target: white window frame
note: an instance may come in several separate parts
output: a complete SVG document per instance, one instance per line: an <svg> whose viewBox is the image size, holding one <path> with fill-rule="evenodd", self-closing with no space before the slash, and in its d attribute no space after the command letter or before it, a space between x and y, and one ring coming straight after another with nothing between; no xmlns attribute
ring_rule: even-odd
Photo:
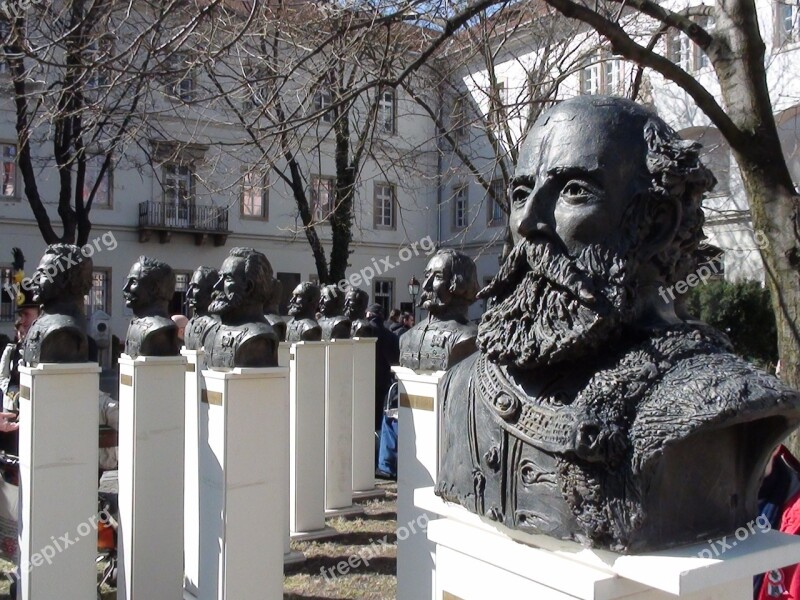
<svg viewBox="0 0 800 600"><path fill-rule="evenodd" d="M311 176L311 207L310 205L312 219L315 224L329 223L330 216L334 208L335 194L335 177L318 175Z"/></svg>
<svg viewBox="0 0 800 600"><path fill-rule="evenodd" d="M8 264L0 266L0 322L13 322L15 318L16 302L16 290L13 286L13 268Z"/></svg>
<svg viewBox="0 0 800 600"><path fill-rule="evenodd" d="M667 50L667 58L685 71L690 72L694 71L694 51L692 41L681 31L671 28L666 36Z"/></svg>
<svg viewBox="0 0 800 600"><path fill-rule="evenodd" d="M496 202L492 194L487 192L487 226L492 227L496 227L502 225L505 220L505 215L499 203ZM496 179L490 182L496 196L501 197L505 194L505 187L504 180L500 179Z"/></svg>
<svg viewBox="0 0 800 600"><path fill-rule="evenodd" d="M196 204L195 172L193 164L182 162L169 161L162 164L162 191L165 210L169 210L172 206L176 212L175 217L180 223L190 224L192 218L191 209Z"/></svg>
<svg viewBox="0 0 800 600"><path fill-rule="evenodd" d="M107 209L112 208L113 198L113 160L106 171L102 181L96 192L92 205L93 208L98 208ZM95 184L103 162L106 156L102 154L89 154L86 158L85 166L84 189L84 200L88 199L90 193Z"/></svg>
<svg viewBox="0 0 800 600"><path fill-rule="evenodd" d="M373 205L374 217L373 224L375 229L392 230L396 228L396 185L384 182L376 182L374 185L374 200Z"/></svg>
<svg viewBox="0 0 800 600"><path fill-rule="evenodd" d="M244 176L240 201L240 216L246 219L269 220L269 181L268 174L262 174L255 172L248 172ZM260 210L255 209L260 205Z"/></svg>
<svg viewBox="0 0 800 600"><path fill-rule="evenodd" d="M394 306L395 282L394 278L377 278L372 281L373 302L381 305L384 309L384 314L388 315L391 310Z"/></svg>
<svg viewBox="0 0 800 600"><path fill-rule="evenodd" d="M774 14L775 44L777 46L794 43L800 41L800 2L797 0L777 0L774 6ZM787 22L791 26L787 29Z"/></svg>
<svg viewBox="0 0 800 600"><path fill-rule="evenodd" d="M111 268L94 268L92 275L92 286L88 293L84 296L84 303L86 311L86 318L89 320L95 311L100 310L110 314L111 303L110 298L112 277L111 276Z"/></svg>
<svg viewBox="0 0 800 600"><path fill-rule="evenodd" d="M17 147L16 143L6 142L0 142L0 160L2 160L2 183L0 186L0 199L7 201L12 200L18 200L17 161Z"/></svg>
<svg viewBox="0 0 800 600"><path fill-rule="evenodd" d="M195 70L191 65L191 57L190 53L183 51L172 53L165 62L166 73L165 92L170 99L188 102L194 99L196 95L196 74Z"/></svg>
<svg viewBox="0 0 800 600"><path fill-rule="evenodd" d="M454 187L453 194L453 228L456 230L462 230L466 228L468 224L468 184L462 184Z"/></svg>
<svg viewBox="0 0 800 600"><path fill-rule="evenodd" d="M333 96L331 91L328 87L322 86L315 91L314 98L314 108L316 112L321 112L320 119L322 122L330 124L333 123L333 111L328 109L333 105Z"/></svg>
<svg viewBox="0 0 800 600"><path fill-rule="evenodd" d="M378 126L381 133L394 135L396 132L396 94L393 88L386 87L381 90L378 101Z"/></svg>
<svg viewBox="0 0 800 600"><path fill-rule="evenodd" d="M586 62L580 73L580 84L581 94L588 95L602 94L613 95L622 93L624 86L624 68L623 61L613 56L610 51L602 49L586 58Z"/></svg>

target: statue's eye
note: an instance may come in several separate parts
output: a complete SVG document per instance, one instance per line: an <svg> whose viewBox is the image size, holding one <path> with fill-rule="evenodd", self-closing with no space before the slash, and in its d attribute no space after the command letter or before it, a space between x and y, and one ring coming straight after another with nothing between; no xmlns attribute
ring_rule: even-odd
<svg viewBox="0 0 800 600"><path fill-rule="evenodd" d="M523 206L527 200L530 195L533 191L532 187L524 185L517 185L512 188L511 193L511 200L513 204L519 207Z"/></svg>
<svg viewBox="0 0 800 600"><path fill-rule="evenodd" d="M587 182L575 180L570 180L563 188L560 195L565 202L572 205L584 204L590 201L598 195L598 190L592 185Z"/></svg>

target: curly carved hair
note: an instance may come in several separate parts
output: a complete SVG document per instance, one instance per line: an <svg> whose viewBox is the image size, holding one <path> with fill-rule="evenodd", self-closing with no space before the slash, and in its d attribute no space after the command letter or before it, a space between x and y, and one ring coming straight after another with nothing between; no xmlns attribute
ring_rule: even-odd
<svg viewBox="0 0 800 600"><path fill-rule="evenodd" d="M50 255L56 256L59 270L63 275L59 279L62 283L65 293L78 298L82 298L91 290L93 277L93 261L81 252L81 248L75 245L64 243L56 243L48 246L45 251L45 256Z"/></svg>
<svg viewBox="0 0 800 600"><path fill-rule="evenodd" d="M268 305L271 298L271 292L273 277L273 271L270 263L265 255L253 248L243 247L236 247L231 249L228 257L236 257L245 259L245 275L248 281L252 281L254 283L252 300L264 305Z"/></svg>

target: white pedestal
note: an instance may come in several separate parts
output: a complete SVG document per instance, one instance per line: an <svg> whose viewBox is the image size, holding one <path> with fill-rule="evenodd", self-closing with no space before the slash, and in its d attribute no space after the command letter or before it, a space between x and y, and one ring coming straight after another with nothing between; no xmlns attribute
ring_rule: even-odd
<svg viewBox="0 0 800 600"><path fill-rule="evenodd" d="M204 386L202 371L205 367L205 354L203 350L188 350L184 348L180 352L187 360L185 375L185 432L184 457L184 587L195 595L197 593L199 577L199 461L198 457L199 439L199 412L200 396Z"/></svg>
<svg viewBox="0 0 800 600"><path fill-rule="evenodd" d="M183 586L183 524L185 385L187 362L185 357L138 357L134 360L124 354L120 357L119 428L119 564L117 599L160 598L179 597Z"/></svg>
<svg viewBox="0 0 800 600"><path fill-rule="evenodd" d="M290 351L292 344L288 342L280 342L278 349L278 365L282 367L288 367L290 359Z"/></svg>
<svg viewBox="0 0 800 600"><path fill-rule="evenodd" d="M289 479L287 489L289 500L289 532L294 539L310 539L334 535L336 531L325 525L325 371L321 366L325 364L327 342L298 342L292 346L290 365L290 428Z"/></svg>
<svg viewBox="0 0 800 600"><path fill-rule="evenodd" d="M203 370L206 388L200 407L201 438L200 453L200 600L250 600L277 599L282 597L285 541L288 524L286 486L288 481L289 413L289 369L285 367L267 368L237 368L227 372Z"/></svg>
<svg viewBox="0 0 800 600"><path fill-rule="evenodd" d="M21 510L19 529L20 573L18 597L24 600L36 600L53 597L54 590L60 598L94 598L96 585L98 457L98 431L99 425L98 398L100 369L96 363L59 364L45 363L33 368L20 366L20 427L19 431Z"/></svg>
<svg viewBox="0 0 800 600"><path fill-rule="evenodd" d="M376 446L375 427L375 366L376 338L357 338L353 339L353 384L352 483L354 497L359 498L380 496L384 494L383 490L376 490L375 485Z"/></svg>
<svg viewBox="0 0 800 600"><path fill-rule="evenodd" d="M393 371L398 379L399 393L397 517L398 526L409 527L410 523L424 523L436 518L436 514L428 514L414 505L414 490L434 486L438 471L438 384L445 371L433 373L419 373L404 367L394 367ZM419 600L435 598L434 575L435 545L423 535L409 535L404 541L398 538L397 559L397 600Z"/></svg>
<svg viewBox="0 0 800 600"><path fill-rule="evenodd" d="M677 597L687 600L750 600L752 596L752 575L800 561L800 537L756 529L716 558L700 558L709 554L709 543L632 556L586 549L575 543L559 541L545 536L524 534L484 520L459 506L444 503L428 488L416 492L416 504L429 512L439 513L441 518L428 524L428 536L436 545L436 598L475 600L502 598L535 598L539 600L669 600Z"/></svg>
<svg viewBox="0 0 800 600"><path fill-rule="evenodd" d="M352 505L352 459L353 363L353 340L337 340L329 341L327 347L325 365L325 505L326 516L357 513L362 510Z"/></svg>

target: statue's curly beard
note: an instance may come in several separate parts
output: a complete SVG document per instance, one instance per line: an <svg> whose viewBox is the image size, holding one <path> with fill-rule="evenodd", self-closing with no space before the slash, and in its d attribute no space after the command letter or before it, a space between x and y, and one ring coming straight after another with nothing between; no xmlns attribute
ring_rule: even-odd
<svg viewBox="0 0 800 600"><path fill-rule="evenodd" d="M244 302L244 296L241 294L232 294L228 297L222 292L217 291L213 293L211 301L208 307L208 313L222 316L238 309Z"/></svg>
<svg viewBox="0 0 800 600"><path fill-rule="evenodd" d="M524 239L511 252L493 280L478 295L493 301L491 308L484 313L479 328L477 342L479 350L495 363L530 369L577 359L595 353L616 337L624 325L633 320L636 301L634 290L631 260L618 253L596 245L588 246L572 259L550 241L530 242Z"/></svg>

